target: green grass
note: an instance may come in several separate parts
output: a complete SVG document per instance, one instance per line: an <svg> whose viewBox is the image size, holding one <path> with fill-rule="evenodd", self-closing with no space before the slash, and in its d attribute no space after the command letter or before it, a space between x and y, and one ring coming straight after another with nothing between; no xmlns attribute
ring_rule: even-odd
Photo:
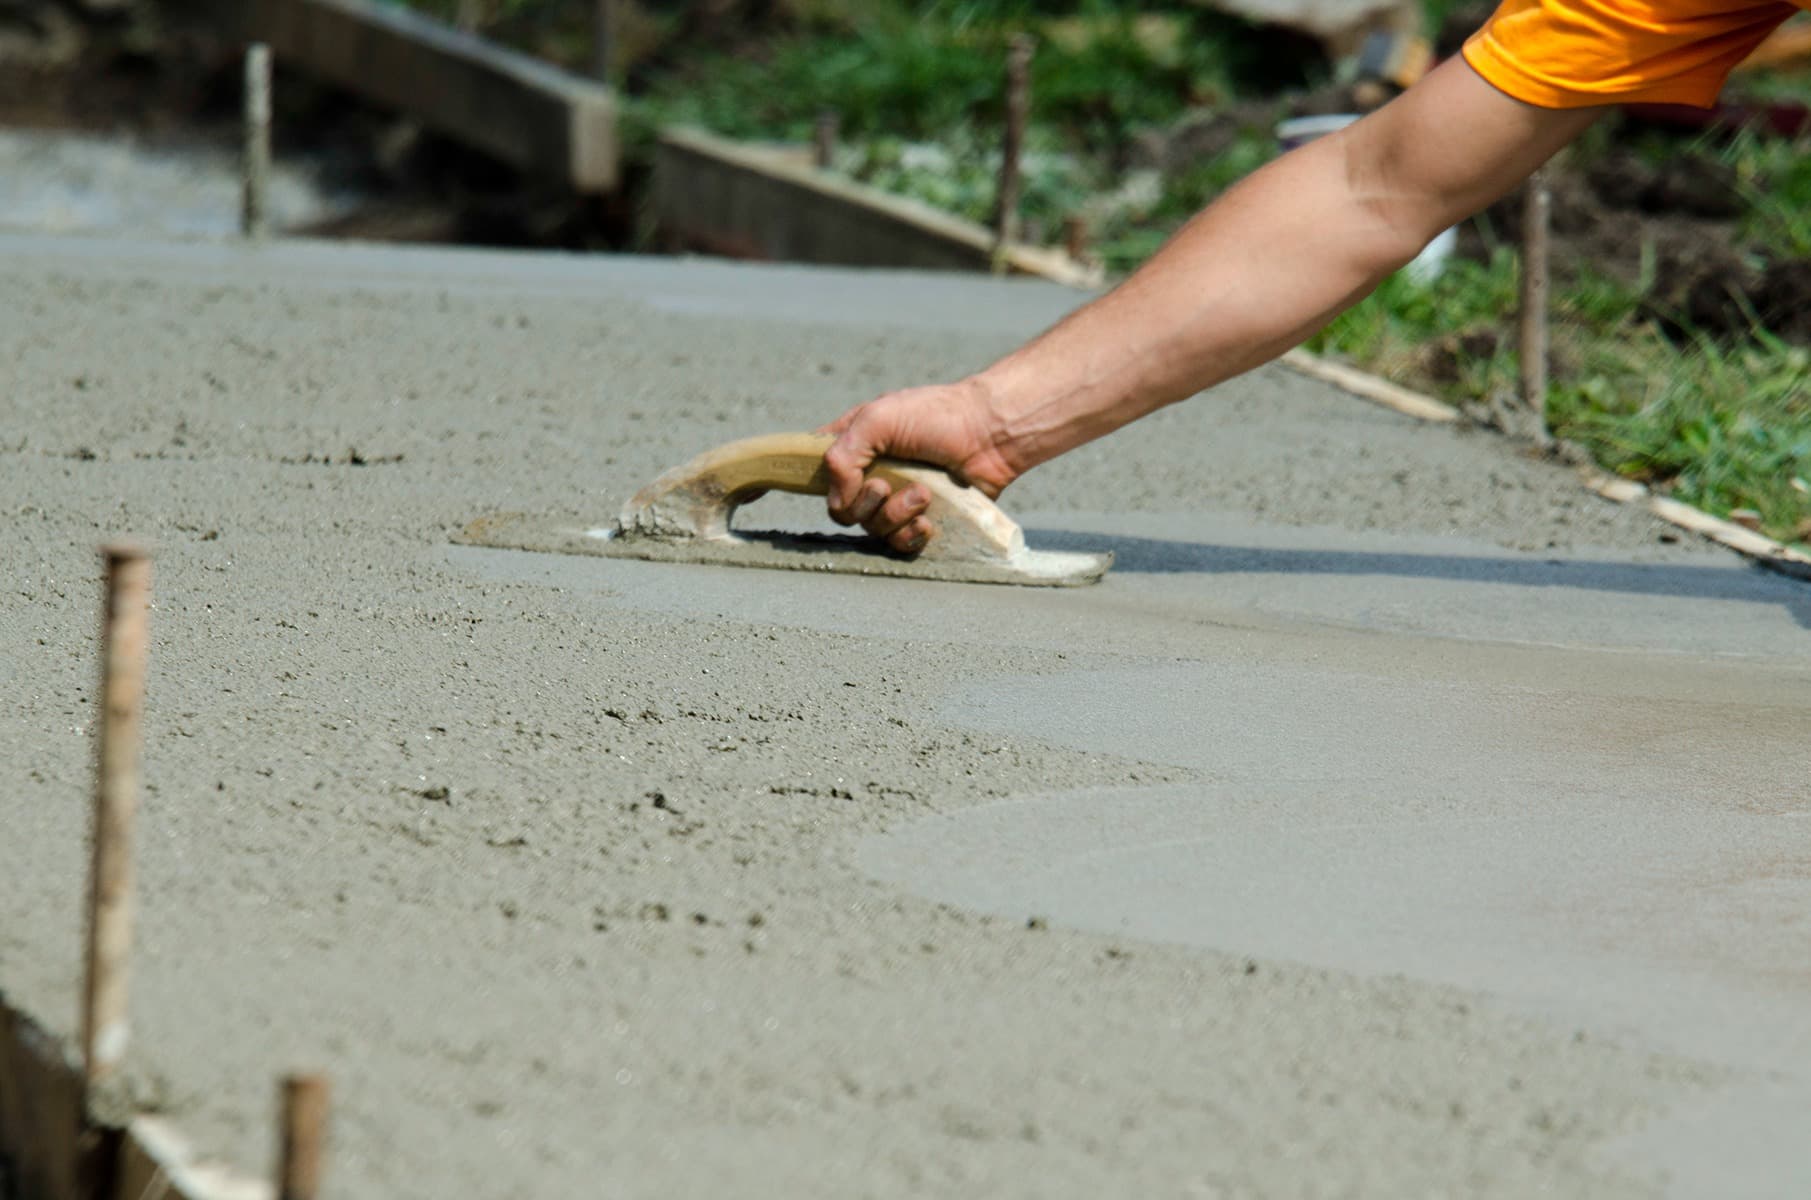
<svg viewBox="0 0 1811 1200"><path fill-rule="evenodd" d="M1586 445L1601 464L1618 473L1660 486L1677 498L1720 516L1740 507L1757 511L1768 535L1789 543L1806 541L1799 531L1811 512L1811 497L1805 490L1811 475L1811 394L1805 384L1811 353L1760 334L1752 343L1728 348L1706 340L1678 346L1650 330L1632 330L1623 338L1598 340L1576 378L1555 383L1549 390L1548 411L1554 433Z"/></svg>
<svg viewBox="0 0 1811 1200"><path fill-rule="evenodd" d="M840 28L804 28L765 40L757 55L716 52L693 58L654 81L647 98L676 119L692 121L731 136L805 138L820 111L836 110L846 136L922 140L965 126L999 124L1005 47L1013 32L1039 29L1047 18L1029 5L872 3ZM1101 149L1116 143L1138 128L1172 119L1193 103L1216 102L1278 75L1272 61L1253 51L1240 29L1222 17L1182 6L1169 15L1176 36L1155 40L1140 34L1140 14L1131 8L1098 3L1081 6L1082 37L1044 36L1032 63L1032 87L1037 121L1082 147Z"/></svg>
<svg viewBox="0 0 1811 1200"><path fill-rule="evenodd" d="M1043 34L1032 64L1033 123L1028 132L1021 217L1050 238L1094 196L1114 185L1111 155L1141 129L1169 124L1193 107L1300 80L1242 26L1200 8L1151 13L1096 0L1076 4L982 3L864 3L858 13L770 38L755 54L714 52L661 76L630 105L630 144L642 144L661 123L695 124L732 137L805 141L821 111L836 111L844 144L856 148L856 178L978 221L990 218L996 198L1004 61L1009 35L1028 28ZM1108 270L1128 270L1144 260L1189 214L1274 153L1268 137L1253 137L1168 185L1147 211L1117 214L1092 232ZM928 142L946 151L943 163L926 167L907 147Z"/></svg>
<svg viewBox="0 0 1811 1200"><path fill-rule="evenodd" d="M1556 360L1573 364L1547 391L1547 414L1553 434L1584 446L1601 465L1719 516L1743 507L1759 512L1764 532L1786 543L1805 543L1805 522L1811 518L1811 350L1783 343L1763 332L1733 347L1698 336L1675 342L1640 318L1639 293L1588 273L1556 294L1552 327ZM1398 274L1311 340L1311 348L1352 359L1399 380L1461 400L1516 386L1519 364L1511 332L1517 308L1518 274L1514 254L1502 249L1487 263L1456 261L1431 286L1416 285ZM1483 355L1459 355L1459 378L1434 381L1426 371L1425 348L1439 340L1481 329L1497 332L1496 347Z"/></svg>

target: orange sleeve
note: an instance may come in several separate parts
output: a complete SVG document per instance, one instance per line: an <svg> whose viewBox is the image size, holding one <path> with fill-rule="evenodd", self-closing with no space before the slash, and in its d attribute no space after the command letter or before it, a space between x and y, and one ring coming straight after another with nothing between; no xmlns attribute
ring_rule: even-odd
<svg viewBox="0 0 1811 1200"><path fill-rule="evenodd" d="M1504 0L1486 25L1466 42L1463 56L1487 81L1511 97L1545 108L1570 108L1615 103L1672 103L1712 107L1728 74L1778 25L1798 9L1782 0Z"/></svg>

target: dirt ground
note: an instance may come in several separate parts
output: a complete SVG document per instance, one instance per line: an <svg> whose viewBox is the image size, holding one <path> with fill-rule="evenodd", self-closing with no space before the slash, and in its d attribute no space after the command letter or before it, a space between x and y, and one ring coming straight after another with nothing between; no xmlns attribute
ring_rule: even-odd
<svg viewBox="0 0 1811 1200"><path fill-rule="evenodd" d="M1652 1196L1718 1159L1689 1140L1684 1165L1640 1141L1757 1070L1717 1045L1584 1007L1528 1009L1470 975L1380 959L1330 961L1312 946L1221 929L1247 890L1221 896L1184 937L1012 898L993 908L877 866L889 837L1042 796L1139 794L1236 782L1411 779L1491 779L1490 804L1565 793L1575 767L1687 805L1721 800L1719 776L1768 805L1780 888L1803 888L1795 841L1805 767L1784 729L1803 718L1804 592L1596 497L1486 435L1420 426L1284 372L1262 372L1043 468L1007 495L1038 540L1116 547L1121 566L1096 590L1045 593L518 555L448 545L464 521L503 508L602 518L658 470L729 437L812 425L883 389L970 370L1067 310L1076 295L1041 285L910 275L279 244L256 249L0 237L1 490L8 602L0 607L0 761L15 784L0 801L0 989L64 1037L74 1030L95 676L96 543L131 534L157 545L130 1092L248 1171L269 1161L274 1077L301 1065L329 1072L337 1096L329 1186L335 1195L1529 1195ZM1436 736L1403 732L1470 701L1462 672L1476 667L1493 697L1540 695L1545 744L1528 741L1522 703ZM1620 697L1649 691L1710 736L1602 721ZM1181 670L1248 689L1178 707L1159 683ZM1792 981L1770 926L1724 942ZM1094 807L1104 830L1139 840L1137 808ZM1185 712L1187 752L1138 736ZM1265 683L1284 661L1346 682ZM1386 679L1421 671L1438 686L1401 693ZM1351 724L1367 707L1405 724ZM1776 1152L1761 1182L1791 1182Z"/></svg>

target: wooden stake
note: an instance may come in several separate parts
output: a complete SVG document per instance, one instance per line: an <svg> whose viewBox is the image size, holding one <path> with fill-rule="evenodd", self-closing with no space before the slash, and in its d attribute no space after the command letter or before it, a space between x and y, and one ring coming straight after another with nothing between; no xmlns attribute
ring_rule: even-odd
<svg viewBox="0 0 1811 1200"><path fill-rule="evenodd" d="M613 83L616 72L616 45L617 39L616 0L594 0L593 17L592 64L594 77L605 84Z"/></svg>
<svg viewBox="0 0 1811 1200"><path fill-rule="evenodd" d="M1027 34L1016 34L1010 39L1006 68L1005 124L1002 148L1002 161L996 218L997 257L1018 237L1021 182L1021 158L1030 105L1029 85L1030 65L1035 45L1033 37Z"/></svg>
<svg viewBox="0 0 1811 1200"><path fill-rule="evenodd" d="M133 913L133 829L137 797L141 735L140 729L148 640L149 557L141 548L111 545L103 549L106 573L96 790L81 1032L85 1082L91 1086L109 1077L122 1061L128 1039L128 975Z"/></svg>
<svg viewBox="0 0 1811 1200"><path fill-rule="evenodd" d="M834 110L825 109L817 115L814 128L814 163L819 170L827 170L833 166L840 129L840 115Z"/></svg>
<svg viewBox="0 0 1811 1200"><path fill-rule="evenodd" d="M253 43L247 47L244 66L244 150L242 216L242 233L249 238L263 238L268 231L268 191L271 160L271 58L269 47L262 43Z"/></svg>
<svg viewBox="0 0 1811 1200"><path fill-rule="evenodd" d="M1078 263L1087 261L1089 250L1089 232L1087 220L1079 215L1070 215L1065 220L1064 227L1065 245L1068 255Z"/></svg>
<svg viewBox="0 0 1811 1200"><path fill-rule="evenodd" d="M291 1075L284 1078L280 1086L281 1127L277 1187L277 1200L315 1200L323 1171L325 1137L330 1100L330 1084L324 1075Z"/></svg>
<svg viewBox="0 0 1811 1200"><path fill-rule="evenodd" d="M1548 383L1549 349L1548 307L1549 285L1549 238L1551 195L1546 169L1536 170L1526 184L1523 206L1519 330L1521 399L1535 421L1538 436L1546 437L1545 401Z"/></svg>

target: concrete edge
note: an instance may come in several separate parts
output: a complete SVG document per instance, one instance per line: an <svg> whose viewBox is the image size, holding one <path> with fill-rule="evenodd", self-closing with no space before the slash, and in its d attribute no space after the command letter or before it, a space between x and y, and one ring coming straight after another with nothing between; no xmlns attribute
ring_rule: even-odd
<svg viewBox="0 0 1811 1200"><path fill-rule="evenodd" d="M1586 488L1605 499L1620 503L1643 504L1655 518L1718 543L1766 567L1792 577L1811 581L1811 557L1739 524L1715 517L1681 501L1654 494L1642 484L1588 468L1580 473ZM1386 379L1343 364L1334 363L1304 350L1294 349L1277 360L1286 367L1413 418L1436 423L1451 423L1461 416L1458 410L1435 398L1407 389Z"/></svg>

